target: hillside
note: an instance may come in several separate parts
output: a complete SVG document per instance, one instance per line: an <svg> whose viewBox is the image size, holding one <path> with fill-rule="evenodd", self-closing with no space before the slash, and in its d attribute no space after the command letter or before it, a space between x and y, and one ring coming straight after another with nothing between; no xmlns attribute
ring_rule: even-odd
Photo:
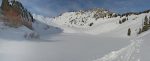
<svg viewBox="0 0 150 61"><path fill-rule="evenodd" d="M60 16L53 18L43 17L39 15L33 15L35 19L36 18L39 17L38 20L46 24L61 28L62 30L63 28L63 32L68 33L79 33L94 34L98 34L96 35L104 33L114 34L116 35L121 34L123 36L127 36L128 29L130 28L131 30L131 36L136 36L141 33L147 30L143 29L145 28L145 24L149 29L150 22L149 24L150 20L150 11L139 12L139 14L133 14L135 13L128 14L128 13L120 15L120 14L111 13L110 11L99 9L95 10L82 11L74 12L67 12L63 14ZM104 17L98 16L96 12L98 11L99 10L101 14L98 15L101 15L102 13L102 16L105 15ZM94 15L97 15L99 18L94 17ZM104 13L106 14L103 14Z"/></svg>

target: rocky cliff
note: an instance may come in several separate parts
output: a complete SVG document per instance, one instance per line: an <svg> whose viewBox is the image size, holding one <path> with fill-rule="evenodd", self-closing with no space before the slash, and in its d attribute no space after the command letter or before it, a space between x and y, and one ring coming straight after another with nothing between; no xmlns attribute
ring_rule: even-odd
<svg viewBox="0 0 150 61"><path fill-rule="evenodd" d="M23 25L31 29L32 29L32 22L34 22L34 20L30 12L26 10L28 9L24 8L22 4L18 1L13 0L13 1L10 2L9 0L2 0L2 6L1 4L2 13L4 16L3 20L4 19L5 19L4 22L8 25L14 27L18 27L22 25Z"/></svg>

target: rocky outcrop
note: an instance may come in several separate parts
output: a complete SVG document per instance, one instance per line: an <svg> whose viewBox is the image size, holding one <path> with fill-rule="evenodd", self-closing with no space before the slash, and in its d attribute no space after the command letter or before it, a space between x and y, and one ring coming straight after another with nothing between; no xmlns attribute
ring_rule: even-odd
<svg viewBox="0 0 150 61"><path fill-rule="evenodd" d="M22 25L23 25L29 28L30 29L32 29L32 24L34 21L34 20L30 12L26 11L28 10L24 8L22 4L18 1L12 0L14 1L9 2L9 0L2 0L2 4L1 7L4 17L6 24L13 27L18 27Z"/></svg>
<svg viewBox="0 0 150 61"><path fill-rule="evenodd" d="M103 9L97 8L95 9L89 10L95 12L94 17L95 18L97 19L106 17L110 18L113 17L117 17L117 14L109 11L105 9L101 8Z"/></svg>

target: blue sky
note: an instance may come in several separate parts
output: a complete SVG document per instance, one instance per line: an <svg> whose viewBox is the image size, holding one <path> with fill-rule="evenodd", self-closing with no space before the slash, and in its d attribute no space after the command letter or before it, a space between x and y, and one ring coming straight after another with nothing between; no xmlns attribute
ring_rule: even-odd
<svg viewBox="0 0 150 61"><path fill-rule="evenodd" d="M57 16L62 13L65 12L75 10L81 10L85 9L98 8L104 8L109 10L113 12L120 13L122 13L134 11L141 11L145 10L150 9L150 0L18 0L21 1L26 8L33 13L40 14L45 16L49 16L52 17Z"/></svg>

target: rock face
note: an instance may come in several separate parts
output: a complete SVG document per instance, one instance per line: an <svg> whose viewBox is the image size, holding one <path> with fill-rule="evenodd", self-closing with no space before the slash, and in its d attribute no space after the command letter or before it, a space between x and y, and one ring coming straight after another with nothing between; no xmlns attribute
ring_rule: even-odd
<svg viewBox="0 0 150 61"><path fill-rule="evenodd" d="M9 2L9 0L2 0L2 4L1 7L3 14L5 18L5 23L6 21L7 25L14 27L18 27L22 25L24 25L30 29L32 29L32 24L34 21L34 20L30 12L27 11L19 1L12 0L14 1Z"/></svg>
<svg viewBox="0 0 150 61"><path fill-rule="evenodd" d="M102 8L103 9L97 8L95 9L89 10L92 11L96 14L94 14L94 18L97 19L106 17L111 18L112 17L116 17L118 15L114 13Z"/></svg>

